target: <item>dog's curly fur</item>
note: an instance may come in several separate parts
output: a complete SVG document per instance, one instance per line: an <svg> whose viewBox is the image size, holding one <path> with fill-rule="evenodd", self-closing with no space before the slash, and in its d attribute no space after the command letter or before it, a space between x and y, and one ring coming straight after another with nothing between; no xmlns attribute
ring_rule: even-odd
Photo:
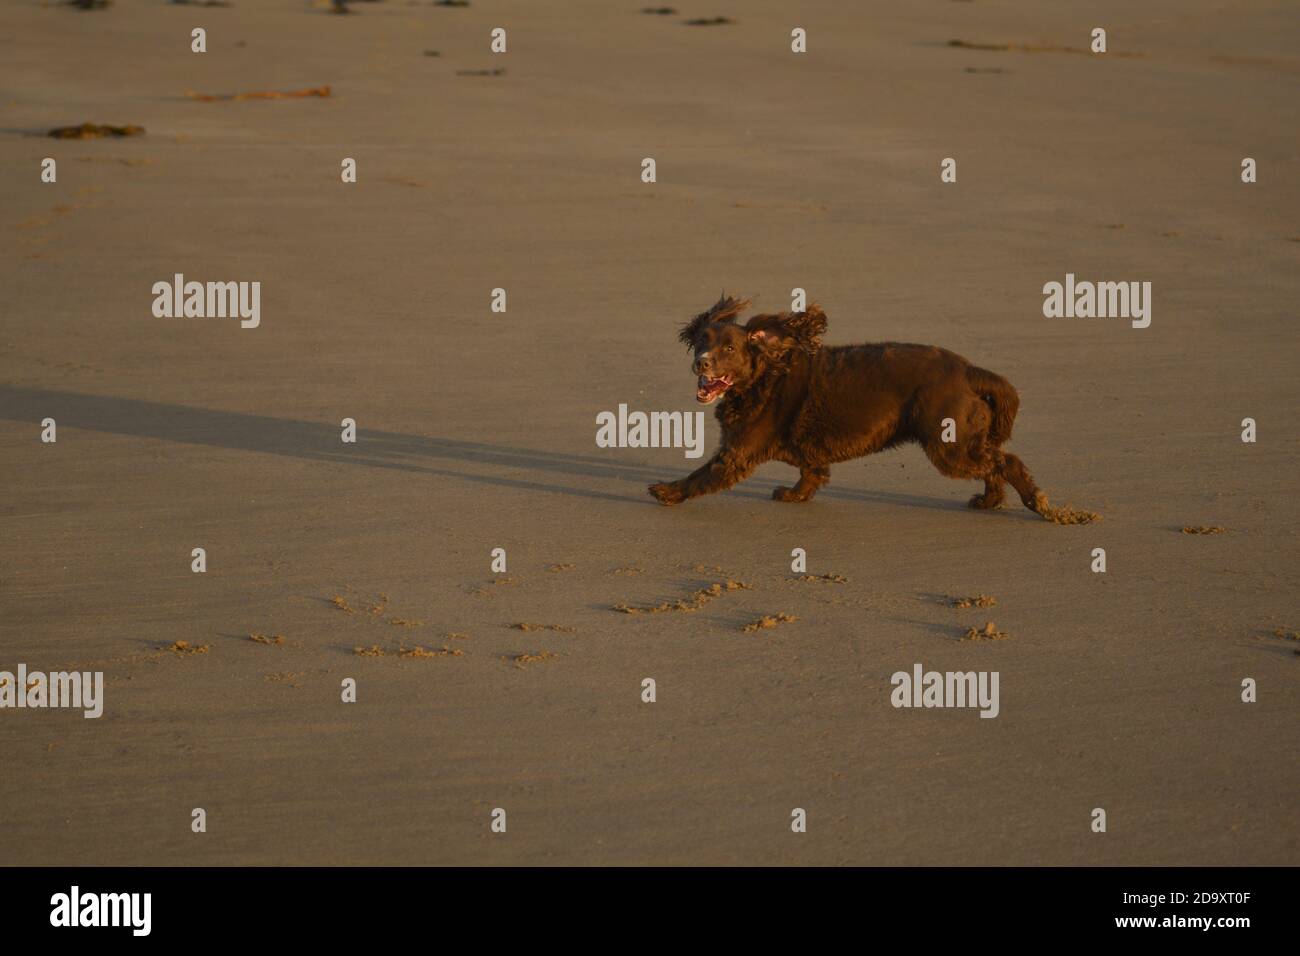
<svg viewBox="0 0 1300 956"><path fill-rule="evenodd" d="M808 501L829 478L829 466L908 442L918 442L941 473L956 478L984 480L985 489L970 500L972 508L993 509L1003 501L1005 482L1012 484L1026 507L1047 517L1048 502L1019 458L1000 449L1010 436L1020 400L1014 387L1004 378L939 347L892 342L822 348L821 337L828 325L824 312L814 303L804 311L751 316L742 326L737 321L750 302L725 295L681 328L679 339L694 351L693 369L700 377L698 400L709 404L721 396L716 415L723 429L720 448L711 460L681 480L651 485L648 492L667 506L733 486L769 459L797 466L801 476L793 488L777 488L772 497L787 502ZM955 441L943 441L945 418L954 420Z"/></svg>

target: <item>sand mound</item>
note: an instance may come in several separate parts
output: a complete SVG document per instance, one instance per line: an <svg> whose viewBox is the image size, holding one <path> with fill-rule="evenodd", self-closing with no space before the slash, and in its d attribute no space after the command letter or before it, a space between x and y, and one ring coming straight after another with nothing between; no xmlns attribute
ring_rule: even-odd
<svg viewBox="0 0 1300 956"><path fill-rule="evenodd" d="M512 661L516 667L522 668L529 665L540 663L549 662L558 659L559 655L547 650L541 650L533 654L527 653L522 653L513 657L507 657L503 659Z"/></svg>
<svg viewBox="0 0 1300 956"><path fill-rule="evenodd" d="M748 584L729 579L724 582L715 583L696 591L688 598L671 601L650 607L639 607L622 604L613 606L613 610L629 614L648 614L672 612L693 612L727 591L751 588Z"/></svg>
<svg viewBox="0 0 1300 956"><path fill-rule="evenodd" d="M985 640L1003 640L1010 637L1010 633L997 630L996 625L991 621L987 621L983 628L969 628L964 636L962 640L972 641Z"/></svg>
<svg viewBox="0 0 1300 956"><path fill-rule="evenodd" d="M766 615L756 621L744 625L742 629L747 633L751 633L759 630L775 628L784 623L791 623L797 620L795 616L787 614L783 612L780 612L775 615Z"/></svg>
<svg viewBox="0 0 1300 956"><path fill-rule="evenodd" d="M170 651L180 655L207 654L210 650L210 645L191 645L188 641L178 640L171 644L160 649Z"/></svg>

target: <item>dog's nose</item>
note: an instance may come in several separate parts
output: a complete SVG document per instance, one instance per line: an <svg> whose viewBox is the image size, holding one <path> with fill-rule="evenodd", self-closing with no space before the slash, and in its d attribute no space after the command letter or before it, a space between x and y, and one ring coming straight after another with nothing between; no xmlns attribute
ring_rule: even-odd
<svg viewBox="0 0 1300 956"><path fill-rule="evenodd" d="M709 371L711 364L711 357L707 352L697 356L694 365L694 370L696 374L704 374Z"/></svg>

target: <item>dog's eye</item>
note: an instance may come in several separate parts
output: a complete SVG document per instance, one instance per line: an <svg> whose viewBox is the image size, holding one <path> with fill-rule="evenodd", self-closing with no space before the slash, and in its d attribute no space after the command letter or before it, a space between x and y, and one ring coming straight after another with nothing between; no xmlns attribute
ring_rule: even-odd
<svg viewBox="0 0 1300 956"><path fill-rule="evenodd" d="M732 352L734 351L734 347L730 345L726 345L724 349L725 352Z"/></svg>

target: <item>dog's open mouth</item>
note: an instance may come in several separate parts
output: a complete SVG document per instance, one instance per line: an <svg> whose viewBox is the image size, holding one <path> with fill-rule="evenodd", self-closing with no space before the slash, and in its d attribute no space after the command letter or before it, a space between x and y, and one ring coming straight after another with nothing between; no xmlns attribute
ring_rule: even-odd
<svg viewBox="0 0 1300 956"><path fill-rule="evenodd" d="M726 391L732 384L731 380L726 376L714 379L703 375L699 377L696 396L698 402L706 404L712 403Z"/></svg>

